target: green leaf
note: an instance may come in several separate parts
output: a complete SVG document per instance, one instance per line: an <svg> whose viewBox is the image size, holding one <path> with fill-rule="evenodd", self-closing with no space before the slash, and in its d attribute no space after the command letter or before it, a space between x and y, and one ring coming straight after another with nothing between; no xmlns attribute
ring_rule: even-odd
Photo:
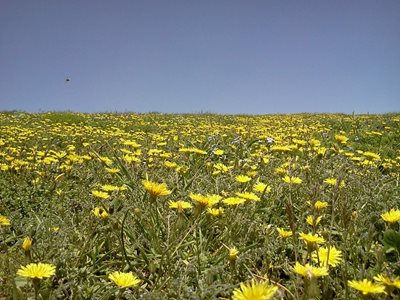
<svg viewBox="0 0 400 300"><path fill-rule="evenodd" d="M28 282L27 278L19 276L18 276L14 278L14 282L16 287L19 288L24 286L29 283Z"/></svg>
<svg viewBox="0 0 400 300"><path fill-rule="evenodd" d="M385 231L383 241L384 246L387 248L394 248L398 250L396 251L400 251L400 233L390 229L390 230Z"/></svg>

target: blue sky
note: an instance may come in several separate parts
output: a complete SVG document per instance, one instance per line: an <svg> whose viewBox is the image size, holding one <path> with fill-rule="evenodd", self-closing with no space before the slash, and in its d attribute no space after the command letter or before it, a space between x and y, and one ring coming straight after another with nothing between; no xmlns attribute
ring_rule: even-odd
<svg viewBox="0 0 400 300"><path fill-rule="evenodd" d="M379 113L400 111L400 1L381 0L290 1L282 0L247 1L223 0L212 1L98 0L2 0L0 4L0 110L22 110L31 112L61 110L89 112L116 111L182 113L208 112L234 114L242 113L253 114L308 112Z"/></svg>

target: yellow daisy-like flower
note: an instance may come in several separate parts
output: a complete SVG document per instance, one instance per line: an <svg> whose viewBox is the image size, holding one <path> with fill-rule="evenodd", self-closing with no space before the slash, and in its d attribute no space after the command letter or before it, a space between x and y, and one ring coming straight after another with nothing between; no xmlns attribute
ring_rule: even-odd
<svg viewBox="0 0 400 300"><path fill-rule="evenodd" d="M278 175L283 175L289 172L285 169L281 167L277 167L279 168L275 168L275 173Z"/></svg>
<svg viewBox="0 0 400 300"><path fill-rule="evenodd" d="M386 275L380 274L376 275L378 276L373 277L374 280L380 282L386 286L391 287L399 288L400 290L400 277L390 277Z"/></svg>
<svg viewBox="0 0 400 300"><path fill-rule="evenodd" d="M206 197L209 202L211 205L212 206L218 203L219 203L222 198L222 196L215 194L207 194Z"/></svg>
<svg viewBox="0 0 400 300"><path fill-rule="evenodd" d="M332 186L336 186L337 184L337 179L333 178L328 178L323 181L323 182L327 184ZM344 187L345 185L344 181L342 179L339 185L339 187Z"/></svg>
<svg viewBox="0 0 400 300"><path fill-rule="evenodd" d="M211 207L218 203L222 198L220 195L216 195L214 194L210 195L206 195L196 194L190 193L189 197L194 201L201 207Z"/></svg>
<svg viewBox="0 0 400 300"><path fill-rule="evenodd" d="M206 155L207 153L206 151L196 148L183 148L179 149L179 152L182 153L193 153L202 155Z"/></svg>
<svg viewBox="0 0 400 300"><path fill-rule="evenodd" d="M337 181L337 179L333 178L328 178L323 181L323 182L329 185L336 185Z"/></svg>
<svg viewBox="0 0 400 300"><path fill-rule="evenodd" d="M219 149L213 151L214 154L219 156L224 154L224 151Z"/></svg>
<svg viewBox="0 0 400 300"><path fill-rule="evenodd" d="M253 190L260 193L264 193L264 191L267 193L271 192L271 187L266 184L261 182L257 182L255 185L254 183Z"/></svg>
<svg viewBox="0 0 400 300"><path fill-rule="evenodd" d="M328 205L328 203L326 202L321 201L317 201L314 203L314 207L316 210L320 210L327 207Z"/></svg>
<svg viewBox="0 0 400 300"><path fill-rule="evenodd" d="M108 173L113 174L119 173L120 171L120 169L116 168L108 168L106 167L105 169Z"/></svg>
<svg viewBox="0 0 400 300"><path fill-rule="evenodd" d="M348 140L348 138L346 136L342 135L335 135L335 140L342 144L346 144Z"/></svg>
<svg viewBox="0 0 400 300"><path fill-rule="evenodd" d="M312 258L314 262L318 262L318 260L319 260L321 264L325 266L330 265L328 266L336 267L342 260L342 252L333 246L331 247L330 247L329 251L327 247L322 247L318 249L318 256L316 252L312 254ZM329 253L329 257L328 255L328 251Z"/></svg>
<svg viewBox="0 0 400 300"><path fill-rule="evenodd" d="M99 157L100 161L101 161L107 165L108 166L112 165L113 163L113 162L110 158L106 157Z"/></svg>
<svg viewBox="0 0 400 300"><path fill-rule="evenodd" d="M225 204L228 205L239 205L244 203L245 201L246 203L246 199L238 197L231 197L227 198L221 201Z"/></svg>
<svg viewBox="0 0 400 300"><path fill-rule="evenodd" d="M0 216L0 226L9 226L11 224L10 219L5 216L1 215Z"/></svg>
<svg viewBox="0 0 400 300"><path fill-rule="evenodd" d="M318 147L322 144L321 143L319 140L313 139L311 139L307 142L311 145L310 146L314 147Z"/></svg>
<svg viewBox="0 0 400 300"><path fill-rule="evenodd" d="M277 228L278 233L280 237L285 238L289 237L293 235L293 232L291 231L287 231L281 228Z"/></svg>
<svg viewBox="0 0 400 300"><path fill-rule="evenodd" d="M247 175L253 178L258 174L258 172L254 170L250 171L249 172L248 170Z"/></svg>
<svg viewBox="0 0 400 300"><path fill-rule="evenodd" d="M102 218L107 218L109 215L107 211L103 208L99 207L95 207L93 210L93 214L97 217Z"/></svg>
<svg viewBox="0 0 400 300"><path fill-rule="evenodd" d="M391 209L390 211L385 213L381 214L382 219L387 222L391 223L395 223L399 221L400 219L400 210L396 209Z"/></svg>
<svg viewBox="0 0 400 300"><path fill-rule="evenodd" d="M170 189L169 191L166 184L164 183L159 184L151 181L145 180L143 180L142 183L145 189L150 195L150 197L154 199L160 196L166 196L171 194L171 193Z"/></svg>
<svg viewBox="0 0 400 300"><path fill-rule="evenodd" d="M222 215L224 211L223 208L207 208L207 212L213 216L217 216Z"/></svg>
<svg viewBox="0 0 400 300"><path fill-rule="evenodd" d="M101 189L106 192L119 191L120 188L118 186L108 185L103 185L102 184Z"/></svg>
<svg viewBox="0 0 400 300"><path fill-rule="evenodd" d="M176 162L164 161L164 165L168 168L176 168L178 166Z"/></svg>
<svg viewBox="0 0 400 300"><path fill-rule="evenodd" d="M189 202L183 201L169 201L169 208L176 209L178 213L182 213L185 209L189 209L193 207Z"/></svg>
<svg viewBox="0 0 400 300"><path fill-rule="evenodd" d="M290 176L286 175L282 180L287 183L292 184L300 184L302 183L302 179L298 178L300 177Z"/></svg>
<svg viewBox="0 0 400 300"><path fill-rule="evenodd" d="M328 268L326 267L317 267L307 264L303 266L298 262L296 262L294 268L293 266L293 271L298 274L306 278L310 279L314 277L318 277L327 276L328 274Z"/></svg>
<svg viewBox="0 0 400 300"><path fill-rule="evenodd" d="M235 180L240 183L246 183L250 181L251 179L251 177L244 175L239 175L235 177Z"/></svg>
<svg viewBox="0 0 400 300"><path fill-rule="evenodd" d="M321 147L317 149L317 153L318 155L323 156L326 154L327 150L325 147Z"/></svg>
<svg viewBox="0 0 400 300"><path fill-rule="evenodd" d="M55 273L55 266L51 264L39 263L32 263L22 267L17 271L17 275L24 277L41 279L50 277L54 275Z"/></svg>
<svg viewBox="0 0 400 300"><path fill-rule="evenodd" d="M273 151L280 152L289 152L293 150L288 146L282 146L276 145L274 147L273 145L270 149Z"/></svg>
<svg viewBox="0 0 400 300"><path fill-rule="evenodd" d="M369 159L375 160L379 160L381 159L379 155L375 153L371 152L367 152L369 151L363 153L363 155Z"/></svg>
<svg viewBox="0 0 400 300"><path fill-rule="evenodd" d="M270 284L266 281L261 281L257 282L253 280L248 283L241 283L240 288L236 288L233 292L232 300L268 300L272 298L278 290L278 287Z"/></svg>
<svg viewBox="0 0 400 300"><path fill-rule="evenodd" d="M348 281L348 285L353 288L359 291L364 295L370 294L374 294L385 293L385 286L379 283L372 283L374 282L367 280L369 279L364 279L359 281L355 280L351 281Z"/></svg>
<svg viewBox="0 0 400 300"><path fill-rule="evenodd" d="M260 201L260 198L255 194L251 192L242 192L244 193L237 192L236 195L237 196L241 198L243 198L247 200L258 201Z"/></svg>
<svg viewBox="0 0 400 300"><path fill-rule="evenodd" d="M309 215L308 217L307 215L306 221L308 224L314 227L318 226L318 225L322 219L322 216L319 216L315 218L313 215Z"/></svg>
<svg viewBox="0 0 400 300"><path fill-rule="evenodd" d="M299 239L304 240L305 243L310 246L317 244L321 244L325 243L325 239L317 234L307 233L309 234L303 233L298 234L300 235Z"/></svg>
<svg viewBox="0 0 400 300"><path fill-rule="evenodd" d="M94 196L98 198L105 199L107 199L111 196L107 193L102 191L93 190L92 189L91 194Z"/></svg>
<svg viewBox="0 0 400 300"><path fill-rule="evenodd" d="M109 274L108 278L116 284L117 286L125 288L130 287L135 287L142 281L135 276L134 276L132 272L130 272L126 273L116 271L110 274Z"/></svg>
<svg viewBox="0 0 400 300"><path fill-rule="evenodd" d="M213 173L214 175L214 173L218 174L222 172L223 173L229 172L228 171L229 169L230 168L222 163L218 163L212 166L216 169Z"/></svg>

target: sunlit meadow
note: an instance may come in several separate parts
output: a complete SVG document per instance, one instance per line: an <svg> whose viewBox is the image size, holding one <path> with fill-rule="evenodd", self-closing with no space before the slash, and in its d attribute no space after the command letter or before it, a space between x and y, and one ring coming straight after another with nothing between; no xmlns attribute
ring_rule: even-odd
<svg viewBox="0 0 400 300"><path fill-rule="evenodd" d="M31 114L16 112L3 112L0 116L0 295L8 299L223 299L246 300L281 299L400 299L400 115L338 115L308 114L255 116L144 114L104 114L54 113Z"/></svg>

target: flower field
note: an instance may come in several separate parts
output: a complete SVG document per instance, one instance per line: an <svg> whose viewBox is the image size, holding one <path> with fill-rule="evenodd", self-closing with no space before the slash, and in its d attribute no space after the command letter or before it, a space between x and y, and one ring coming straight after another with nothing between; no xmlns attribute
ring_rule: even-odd
<svg viewBox="0 0 400 300"><path fill-rule="evenodd" d="M0 112L0 298L11 299L223 299L246 300L281 299L400 299L400 114L379 115L307 114L265 116L194 114L120 114L42 113Z"/></svg>

